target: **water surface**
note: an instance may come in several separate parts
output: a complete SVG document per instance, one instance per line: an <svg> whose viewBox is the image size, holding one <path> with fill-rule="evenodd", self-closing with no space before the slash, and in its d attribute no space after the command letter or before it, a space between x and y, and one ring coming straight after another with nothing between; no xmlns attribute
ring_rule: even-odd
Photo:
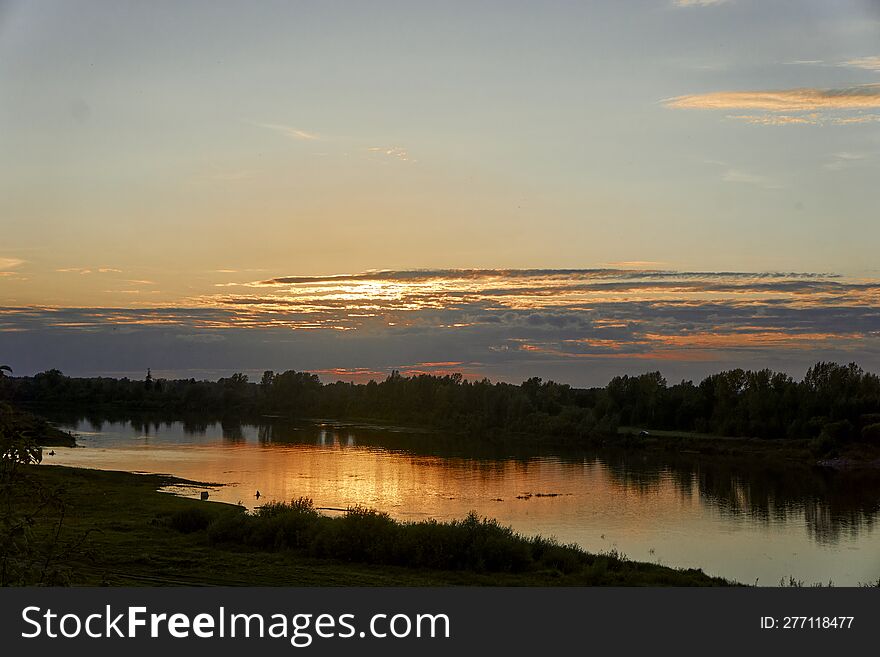
<svg viewBox="0 0 880 657"><path fill-rule="evenodd" d="M355 505L374 507L402 520L460 518L473 509L527 534L539 533L595 551L617 550L631 558L679 567L701 567L705 572L748 583L777 584L781 578L851 585L880 579L880 533L875 522L880 505L880 475L877 471L839 472L817 467L650 452L587 451L553 455L501 445L482 447L470 439L332 422L298 424L276 421L253 424L199 420L156 422L143 419L54 418L61 427L78 433L79 448L55 448L45 462L93 468L169 474L217 486L175 488L174 493L196 497L207 489L211 499L248 506L305 496L330 513Z"/></svg>

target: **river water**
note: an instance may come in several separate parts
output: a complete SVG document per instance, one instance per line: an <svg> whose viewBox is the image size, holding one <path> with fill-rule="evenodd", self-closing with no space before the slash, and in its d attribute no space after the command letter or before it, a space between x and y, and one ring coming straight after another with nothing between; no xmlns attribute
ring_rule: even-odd
<svg viewBox="0 0 880 657"><path fill-rule="evenodd" d="M266 501L310 497L330 515L355 504L375 508L402 520L460 518L472 510L505 523L525 534L541 534L594 551L618 551L633 559L680 567L698 567L710 574L762 585L777 585L781 578L846 586L880 579L880 531L876 521L880 505L880 471L839 472L807 465L658 452L605 450L549 453L500 445L481 447L468 439L389 428L331 422L292 423L273 420L254 424L200 420L154 422L141 419L54 418L59 427L78 433L79 448L54 448L54 457L44 450L44 462L92 468L170 474L213 486L176 487L169 492L196 497L207 490L211 499L253 507Z"/></svg>

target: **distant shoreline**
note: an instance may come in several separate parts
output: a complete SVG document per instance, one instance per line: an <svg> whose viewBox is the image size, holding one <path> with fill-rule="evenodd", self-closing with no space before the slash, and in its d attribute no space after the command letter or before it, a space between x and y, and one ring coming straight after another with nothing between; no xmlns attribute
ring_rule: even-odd
<svg viewBox="0 0 880 657"><path fill-rule="evenodd" d="M522 448L534 447L537 453L563 453L585 449L609 449L631 451L673 452L677 454L691 454L709 457L771 458L775 460L808 463L835 469L880 468L880 447L858 443L850 445L831 458L819 458L808 440L750 438L635 427L619 427L616 433L595 433L575 441L556 436L509 432L489 432L479 440L473 441L470 434L432 426L395 425L373 418L303 418L278 415L259 415L223 416L207 413L202 417L214 422L238 422L244 424L259 424L263 421L320 424L423 435L426 441L433 435L459 439L474 451L507 446ZM117 406L90 408L90 415L109 411L109 417L124 419L155 416L164 421L182 421L194 413L170 413ZM75 435L51 426L46 439L38 441L43 446L76 446ZM78 413L72 406L48 407L29 405L29 410L37 413L59 411Z"/></svg>
<svg viewBox="0 0 880 657"><path fill-rule="evenodd" d="M581 389L532 376L518 385L485 379L467 380L462 374L402 376L396 369L385 380L358 384L342 382L324 384L315 373L288 370L279 374L267 369L256 383L240 372L216 381L154 379L148 369L143 380L68 377L55 368L29 377L4 377L0 394L9 403L39 408L65 409L76 420L92 413L149 414L180 418L192 417L197 425L208 415L233 422L248 418L322 418L461 435L475 444L539 444L545 449L604 447L673 449L704 454L760 454L841 466L858 463L873 464L880 458L880 377L854 363L844 364L822 361L809 368L801 381L771 369L721 371L698 382L684 381L670 385L659 371L613 377L606 386Z"/></svg>

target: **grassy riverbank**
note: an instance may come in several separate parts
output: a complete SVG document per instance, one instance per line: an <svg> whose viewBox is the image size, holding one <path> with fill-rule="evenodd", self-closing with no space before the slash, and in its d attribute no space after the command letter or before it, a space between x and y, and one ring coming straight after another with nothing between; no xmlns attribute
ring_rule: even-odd
<svg viewBox="0 0 880 657"><path fill-rule="evenodd" d="M156 491L162 485L187 483L170 477L40 465L28 468L28 476L45 489L57 490L64 501L64 518L58 540L54 540L59 518L57 513L39 515L33 530L33 539L64 558L56 567L71 585L315 585L410 586L461 585L618 585L685 586L724 585L729 582L708 576L698 570L678 570L652 564L629 561L616 555L595 555L540 539L523 538L495 524L471 518L455 523L402 524L363 510L338 519L321 516L300 505L296 508L276 506L254 516L232 505L181 498ZM442 554L450 546L457 546L458 555Z"/></svg>
<svg viewBox="0 0 880 657"><path fill-rule="evenodd" d="M42 446L59 446L72 447L76 446L75 438L71 433L58 429L40 416L26 410L12 406L0 401L0 423L4 431L15 434L30 437Z"/></svg>

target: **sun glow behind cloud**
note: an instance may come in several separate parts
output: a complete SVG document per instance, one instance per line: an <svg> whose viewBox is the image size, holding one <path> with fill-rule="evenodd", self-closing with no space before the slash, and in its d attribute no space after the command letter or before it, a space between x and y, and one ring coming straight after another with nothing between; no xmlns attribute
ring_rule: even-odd
<svg viewBox="0 0 880 657"><path fill-rule="evenodd" d="M201 13L183 8L105 13L60 2L18 4L16 30L0 46L20 65L0 69L0 87L16 90L4 102L0 215L5 216L0 267L0 329L16 370L57 366L78 371L166 364L166 368L297 367L362 377L397 366L440 372L449 362L471 374L567 376L559 363L645 367L644 361L692 363L773 359L787 367L806 354L875 360L878 331L876 282L817 275L666 271L667 267L833 269L876 274L876 128L880 119L878 16L863 3L746 2L742 0L664 0L652 3L557 3L549 8L533 4L477 3L465 19L441 3L340 12L329 3L264 8L232 4L207 25ZM604 263L605 269L361 271L378 263L403 267ZM281 276L289 273L338 272L348 268L361 273L331 276Z"/></svg>
<svg viewBox="0 0 880 657"><path fill-rule="evenodd" d="M540 370L548 364L617 361L693 364L764 358L777 362L823 353L874 357L880 344L880 281L848 279L829 274L770 272L689 272L625 269L560 270L489 270L379 271L327 276L290 276L225 284L218 292L189 299L178 307L137 308L5 308L0 331L99 334L122 331L132 336L153 330L203 348L228 348L232 342L260 343L262 352L291 343L308 350L311 366L325 376L361 380L396 366L410 372L500 373L531 367ZM345 350L359 354L359 363L346 362Z"/></svg>

